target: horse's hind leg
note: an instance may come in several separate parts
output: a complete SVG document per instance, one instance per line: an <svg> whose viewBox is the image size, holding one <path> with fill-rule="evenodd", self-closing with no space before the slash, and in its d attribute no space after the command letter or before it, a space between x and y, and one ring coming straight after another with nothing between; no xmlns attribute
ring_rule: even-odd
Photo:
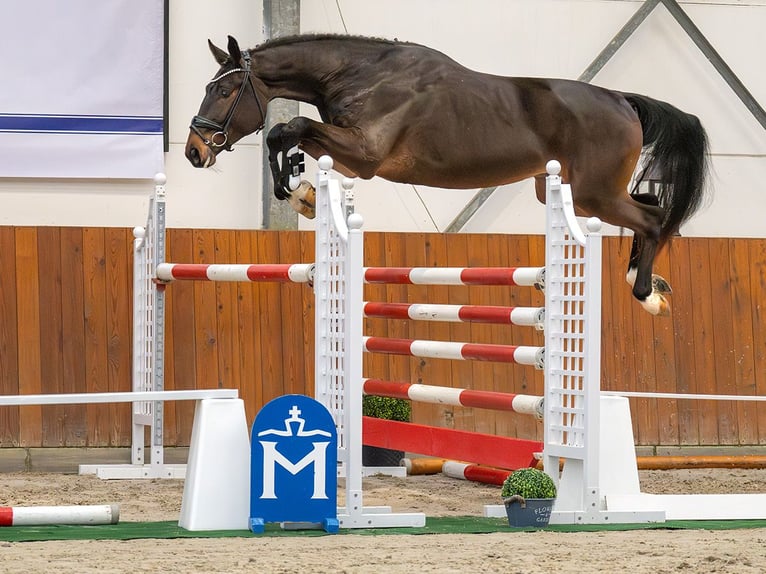
<svg viewBox="0 0 766 574"><path fill-rule="evenodd" d="M629 196L624 196L609 211L609 217L604 219L615 225L627 227L634 231L634 241L628 273L628 281L632 283L632 293L646 311L654 315L669 315L669 304L661 291L670 291L662 286L668 284L661 278L657 278L657 288L655 288L655 278L652 273L654 261L659 244L661 225L664 213L660 207L640 202L635 200Z"/></svg>
<svg viewBox="0 0 766 574"><path fill-rule="evenodd" d="M575 204L582 214L596 216L613 225L631 229L634 233L634 238L627 279L632 286L632 293L646 311L654 315L667 315L669 311L669 304L662 293L664 280L658 277L657 284L660 289L655 288L652 272L654 260L659 246L660 235L664 212L653 200L643 197L637 200L625 192L612 192L596 179L591 178L587 181L572 182Z"/></svg>
<svg viewBox="0 0 766 574"><path fill-rule="evenodd" d="M643 238L638 235L634 235L631 250L626 278L631 287L635 284L639 261L643 248ZM671 293L672 289L667 281L661 276L657 274L652 274L652 291L660 293ZM635 200L645 205L655 206L659 206L659 200L656 195L649 193L634 193L630 196Z"/></svg>

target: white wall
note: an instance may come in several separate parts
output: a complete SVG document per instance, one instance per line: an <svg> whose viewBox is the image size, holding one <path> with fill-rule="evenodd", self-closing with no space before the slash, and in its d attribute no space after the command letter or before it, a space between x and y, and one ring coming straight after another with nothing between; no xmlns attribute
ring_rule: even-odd
<svg viewBox="0 0 766 574"><path fill-rule="evenodd" d="M576 78L639 7L639 0L441 0L302 0L301 29L305 32L339 32L395 38L431 45L471 68L499 74ZM766 174L766 131L757 123L663 7L658 7L594 80L596 84L664 99L700 117L710 136L714 172L711 184L714 190L713 203L682 230L685 235L745 237L766 235L766 193L761 184ZM243 48L262 42L262 10L259 2L251 0L217 0L214 10L203 0L170 0L170 151L166 156L169 225L176 227L257 228L261 226L261 137L251 137L220 158L212 170L195 170L182 156L190 118L196 113L205 85L217 68L205 45L208 38L225 47L227 33L236 36ZM134 226L144 220L150 181L116 180L0 180L0 225ZM766 79L762 72L762 56L766 51L766 0L699 0L681 5L762 106L766 107ZM436 190L376 180L357 183L357 210L365 216L366 230L443 230L473 195L473 191ZM541 233L544 216L528 182L500 188L465 227L471 232ZM301 113L317 117L311 106L301 106ZM304 219L301 228L312 227Z"/></svg>

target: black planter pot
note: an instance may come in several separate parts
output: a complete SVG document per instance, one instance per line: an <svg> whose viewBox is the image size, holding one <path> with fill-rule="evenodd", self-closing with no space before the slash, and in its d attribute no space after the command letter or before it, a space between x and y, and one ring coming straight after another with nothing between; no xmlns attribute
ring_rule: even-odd
<svg viewBox="0 0 766 574"><path fill-rule="evenodd" d="M362 461L364 466L371 467L382 467L399 466L401 460L404 456L404 452L385 448L363 445L362 448Z"/></svg>
<svg viewBox="0 0 766 574"><path fill-rule="evenodd" d="M546 527L549 522L552 509L555 499L539 499L514 497L510 498L504 500L507 515L510 527Z"/></svg>

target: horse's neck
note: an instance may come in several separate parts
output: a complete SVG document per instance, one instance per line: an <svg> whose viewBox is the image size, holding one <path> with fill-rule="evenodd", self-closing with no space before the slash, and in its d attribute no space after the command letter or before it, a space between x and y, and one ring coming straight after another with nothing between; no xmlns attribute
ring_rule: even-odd
<svg viewBox="0 0 766 574"><path fill-rule="evenodd" d="M321 58L315 57L316 44L311 42L300 42L293 44L285 44L254 51L252 55L254 63L253 69L269 91L268 96L269 100L276 98L286 98L316 104L321 94L322 78L337 69L340 59L333 58L331 54L324 52Z"/></svg>

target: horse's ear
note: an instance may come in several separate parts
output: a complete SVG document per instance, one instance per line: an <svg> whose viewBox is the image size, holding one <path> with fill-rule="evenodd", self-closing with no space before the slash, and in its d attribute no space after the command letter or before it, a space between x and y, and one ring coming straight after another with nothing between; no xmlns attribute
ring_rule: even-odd
<svg viewBox="0 0 766 574"><path fill-rule="evenodd" d="M216 46L208 39L209 48L214 57L220 66L224 66L230 61L230 57L225 51L221 49Z"/></svg>
<svg viewBox="0 0 766 574"><path fill-rule="evenodd" d="M239 65L242 55L237 40L229 34L228 39L228 46L229 56L231 59L231 61Z"/></svg>

